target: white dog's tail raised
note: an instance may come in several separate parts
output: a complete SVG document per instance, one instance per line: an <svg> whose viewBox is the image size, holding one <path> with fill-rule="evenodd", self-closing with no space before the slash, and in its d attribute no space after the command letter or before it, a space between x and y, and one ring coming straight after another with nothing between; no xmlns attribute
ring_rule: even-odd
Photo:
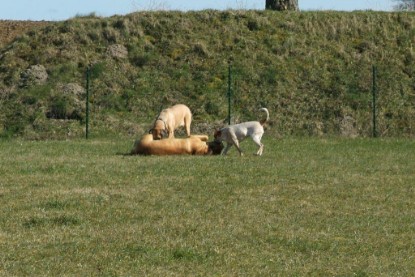
<svg viewBox="0 0 415 277"><path fill-rule="evenodd" d="M266 118L261 120L260 123L262 125L263 125L269 121L269 112L267 108L261 108L260 111L264 111L266 114Z"/></svg>

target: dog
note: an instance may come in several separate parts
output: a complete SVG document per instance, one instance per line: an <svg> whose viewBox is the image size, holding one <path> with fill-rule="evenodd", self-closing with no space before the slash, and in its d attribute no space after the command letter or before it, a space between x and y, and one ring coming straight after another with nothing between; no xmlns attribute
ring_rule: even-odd
<svg viewBox="0 0 415 277"><path fill-rule="evenodd" d="M192 135L188 138L175 138L159 140L154 140L152 134L145 134L141 139L136 141L133 148L130 153L130 155L185 155L183 154L192 155L210 155L208 154L219 155L223 151L224 145L220 142L215 141L211 142L207 142L209 137L205 135Z"/></svg>
<svg viewBox="0 0 415 277"><path fill-rule="evenodd" d="M153 128L149 131L152 133L154 140L159 140L167 136L169 138L174 138L174 133L175 129L181 126L185 126L187 136L190 137L190 127L192 119L192 114L189 108L185 105L181 104L177 104L169 108L162 110L154 123Z"/></svg>
<svg viewBox="0 0 415 277"><path fill-rule="evenodd" d="M239 144L242 141L247 137L250 136L258 147L258 152L257 150L256 155L261 156L263 152L264 145L261 143L261 139L264 133L263 125L269 121L269 112L267 108L261 108L260 111L264 111L266 114L266 118L259 121L251 121L229 126L216 131L215 131L214 135L215 141L221 142L226 140L227 144L222 154L226 155L229 149L234 145L235 145L239 152L240 156L244 155Z"/></svg>

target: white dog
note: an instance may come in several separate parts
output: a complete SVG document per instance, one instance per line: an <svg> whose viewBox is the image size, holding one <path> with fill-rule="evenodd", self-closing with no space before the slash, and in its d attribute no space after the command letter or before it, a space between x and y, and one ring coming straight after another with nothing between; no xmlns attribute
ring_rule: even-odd
<svg viewBox="0 0 415 277"><path fill-rule="evenodd" d="M260 121L251 121L229 126L216 131L214 135L216 141L226 141L227 145L223 151L223 155L226 155L229 149L234 145L235 145L239 152L241 156L243 155L242 151L239 145L239 143L249 136L252 138L255 143L259 148L256 154L261 156L263 151L264 146L261 142L261 139L264 133L263 125L269 121L269 111L265 108L261 108L260 111L264 111L266 114L266 118Z"/></svg>

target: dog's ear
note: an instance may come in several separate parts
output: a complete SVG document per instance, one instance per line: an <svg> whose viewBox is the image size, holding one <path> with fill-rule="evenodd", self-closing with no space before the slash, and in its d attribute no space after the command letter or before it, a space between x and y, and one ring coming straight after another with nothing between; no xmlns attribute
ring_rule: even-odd
<svg viewBox="0 0 415 277"><path fill-rule="evenodd" d="M167 138L168 136L168 132L166 130L162 130L161 133L162 138Z"/></svg>
<svg viewBox="0 0 415 277"><path fill-rule="evenodd" d="M221 136L221 130L220 129L216 129L214 133L214 137L216 138Z"/></svg>

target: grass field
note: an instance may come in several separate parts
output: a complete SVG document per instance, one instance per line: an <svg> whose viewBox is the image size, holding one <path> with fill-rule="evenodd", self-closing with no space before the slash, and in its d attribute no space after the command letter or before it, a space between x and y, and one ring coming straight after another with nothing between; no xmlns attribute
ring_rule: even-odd
<svg viewBox="0 0 415 277"><path fill-rule="evenodd" d="M253 156L254 146L249 140L242 144L247 154L241 158L233 148L228 156L205 157L189 156L159 157L122 156L132 148L132 139L95 139L87 141L0 141L0 276L307 276L413 276L415 269L415 141L402 139L341 139L291 138L275 139L264 137L265 148L263 157Z"/></svg>

